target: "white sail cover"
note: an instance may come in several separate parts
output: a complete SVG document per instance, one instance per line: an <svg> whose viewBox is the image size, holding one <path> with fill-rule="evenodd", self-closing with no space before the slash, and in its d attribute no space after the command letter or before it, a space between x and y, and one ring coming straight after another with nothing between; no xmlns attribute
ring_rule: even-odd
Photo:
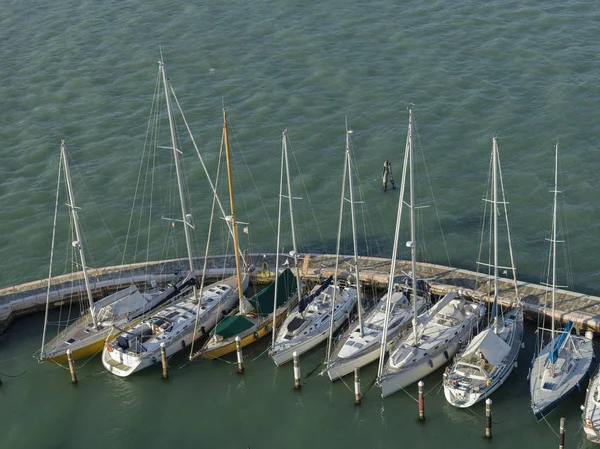
<svg viewBox="0 0 600 449"><path fill-rule="evenodd" d="M500 364L509 352L511 348L507 343L494 333L492 328L488 328L476 336L468 347L463 355L465 357L477 351L480 351L488 362L493 365L496 366Z"/></svg>

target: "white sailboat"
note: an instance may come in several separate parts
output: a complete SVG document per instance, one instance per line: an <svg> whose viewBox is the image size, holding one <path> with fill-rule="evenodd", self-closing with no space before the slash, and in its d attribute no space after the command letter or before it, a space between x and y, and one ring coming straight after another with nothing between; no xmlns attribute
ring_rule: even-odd
<svg viewBox="0 0 600 449"><path fill-rule="evenodd" d="M270 353L276 365L281 365L291 360L295 351L299 355L308 351L324 341L340 328L344 322L348 320L349 314L358 300L359 320L362 316L360 296L357 249L352 181L351 142L351 131L346 129L346 145L337 244L336 252L337 256L333 277L328 278L322 285L315 286L309 295L301 300L298 305L287 317L278 331ZM345 198L346 175L349 179L349 185L355 259L355 267L354 280L349 277L338 282L338 270L342 220Z"/></svg>
<svg viewBox="0 0 600 449"><path fill-rule="evenodd" d="M493 218L493 241L494 299L490 325L472 340L463 352L457 356L452 365L443 375L444 394L448 402L457 407L466 408L487 397L503 384L516 365L523 337L523 311L518 292L509 231L508 240L511 266L502 268L512 271L516 296L516 305L503 313L498 304L498 211L497 204L503 204L507 230L509 229L506 204L499 160L497 136L494 136L492 154L492 185L493 195L491 211ZM500 185L502 192L502 201L498 202L498 176L500 180Z"/></svg>
<svg viewBox="0 0 600 449"><path fill-rule="evenodd" d="M582 337L571 334L573 323L569 321L562 332L555 329L555 301L556 287L556 263L557 225L558 169L558 143L555 148L554 196L551 245L552 274L551 290L551 309L552 313L550 335L550 340L539 352L532 362L530 377L530 384L531 406L535 416L538 420L550 413L566 395L580 387L588 375L594 354L592 344L593 334L589 333ZM544 327L538 327L538 336L540 343L540 349L543 342Z"/></svg>
<svg viewBox="0 0 600 449"><path fill-rule="evenodd" d="M156 312L130 329L123 332L116 340L106 343L102 356L102 363L108 371L120 377L125 377L152 365L160 361L160 345L164 344L167 356L175 354L212 329L217 323L219 316L230 311L235 307L238 291L247 288L248 278L245 273L243 281L240 276L234 276L206 287L202 285L199 294L195 286L192 293L181 298L167 307ZM176 132L172 105L170 84L166 74L165 62L161 59L159 63L159 72L164 87L171 139L171 148L173 152L181 209L190 272L195 273L191 246L190 217L187 212L179 156L180 150ZM238 240L234 237L234 249L237 257ZM238 274L241 267L237 266ZM198 328L202 332L195 332Z"/></svg>
<svg viewBox="0 0 600 449"><path fill-rule="evenodd" d="M291 188L287 152L287 134L283 131L282 138L282 152L277 239L277 247L280 243L281 221L281 201L283 197L283 175L284 165L286 170L289 205L292 234L293 257L295 262L296 276L287 268L279 274L279 255L276 256L275 281L248 301L251 307L244 308L240 297L240 305L237 313L229 315L216 327L204 346L194 357L199 356L210 359L214 359L235 351L237 346L236 341L239 337L240 346L244 347L264 337L276 329L277 324L285 317L291 306L295 304L301 289L293 215ZM231 197L232 211L233 217L233 197ZM226 137L226 147L228 141Z"/></svg>
<svg viewBox="0 0 600 449"><path fill-rule="evenodd" d="M430 309L419 315L418 307L419 301L413 301L413 327L409 332L405 332L392 341L392 349L389 358L384 365L383 361L387 345L382 345L378 378L378 383L382 390L383 398L419 380L447 363L468 337L483 315L483 308L461 297L456 293L449 293ZM413 286L416 275L416 239L414 209L414 194L411 188L410 200L411 216L411 241L406 244L411 250ZM412 134L412 114L410 114L407 143L408 158L411 181L414 173L414 164Z"/></svg>
<svg viewBox="0 0 600 449"><path fill-rule="evenodd" d="M144 292L140 292L137 286L133 285L106 297L96 302L93 300L83 244L83 235L79 224L78 209L75 204L75 199L72 186L67 154L66 144L63 138L60 145L61 159L68 198L67 205L69 207L76 240L72 243L79 256L79 261L82 268L88 305L87 312L76 321L68 326L53 339L46 342L49 305L47 301L41 350L39 356L40 361L63 363L67 361L66 351L70 349L74 360L94 355L101 351L106 340L115 337L118 333L113 326L123 327L129 325L142 315L165 301L174 297L190 289L195 283L195 279L189 274L182 280L174 285L165 287L154 285ZM52 251L48 284L48 294L52 275ZM54 237L52 246L54 250Z"/></svg>
<svg viewBox="0 0 600 449"><path fill-rule="evenodd" d="M410 150L410 138L412 130L412 111L409 109L409 127L406 144L403 169L396 224L388 291L381 297L376 305L365 316L363 322L359 322L349 328L340 338L334 348L327 372L332 381L351 373L356 369L375 361L382 355L385 356L389 348L386 342L401 333L407 330L412 323L413 312L411 306L415 307L418 314L424 311L430 302L427 284L421 280L417 280L417 289L412 289L412 278L405 278L400 283L395 277L396 259L406 180L406 175ZM411 199L410 213L413 213L412 202L414 187L411 171L409 192ZM416 261L413 257L412 265L413 273L416 273ZM409 301L410 290L417 292ZM413 251L411 256L417 255Z"/></svg>
<svg viewBox="0 0 600 449"><path fill-rule="evenodd" d="M583 411L582 418L584 431L588 440L595 443L600 443L600 365L591 380L586 391L585 403L580 407Z"/></svg>

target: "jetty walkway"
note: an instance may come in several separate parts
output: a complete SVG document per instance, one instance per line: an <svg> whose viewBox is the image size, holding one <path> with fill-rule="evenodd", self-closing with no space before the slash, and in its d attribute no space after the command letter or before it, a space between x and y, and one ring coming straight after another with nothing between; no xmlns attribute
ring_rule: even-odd
<svg viewBox="0 0 600 449"><path fill-rule="evenodd" d="M97 300L133 283L142 288L153 282L166 282L175 280L186 272L187 259L167 260L116 266L88 270L93 297ZM426 280L430 283L433 293L442 294L460 289L464 295L487 302L493 301L493 278L486 274L434 264L417 263L418 277ZM48 280L44 279L11 287L0 289L0 333L6 330L17 317L45 310ZM600 332L600 297L562 290L557 290L555 304L555 320L562 322L573 321L577 329ZM82 272L52 278L49 299L50 305L56 307L78 301L85 292ZM550 317L551 311L544 308L545 301L550 302L550 287L519 281L518 288L526 316L534 320L541 312ZM360 277L364 285L379 288L387 288L392 260L384 258L359 256ZM314 281L333 273L335 265L335 255L303 254L299 262L300 273L305 280ZM260 254L246 254L246 259L254 268L251 281L258 284L268 282L274 278L275 254ZM234 273L235 262L233 255L208 257L206 279L211 280ZM499 296L501 305L508 306L516 301L516 293L512 279L499 278ZM353 256L340 256L339 270L353 271ZM396 276L408 273L410 269L410 261L396 261ZM294 265L293 257L280 253L280 269ZM200 276L204 261L203 257L193 260L197 270L196 276Z"/></svg>

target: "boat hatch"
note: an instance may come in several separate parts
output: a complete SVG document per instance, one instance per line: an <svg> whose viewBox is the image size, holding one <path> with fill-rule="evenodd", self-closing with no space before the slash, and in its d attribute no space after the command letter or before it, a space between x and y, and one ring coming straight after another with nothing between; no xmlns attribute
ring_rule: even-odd
<svg viewBox="0 0 600 449"><path fill-rule="evenodd" d="M171 319L177 316L178 314L178 312L176 311L174 311L170 313L165 317ZM155 322L155 324L159 325L161 324L159 324Z"/></svg>
<svg viewBox="0 0 600 449"><path fill-rule="evenodd" d="M290 322L287 327L289 332L293 332L299 329L300 329L305 322L305 320L301 318L297 317L294 317Z"/></svg>
<svg viewBox="0 0 600 449"><path fill-rule="evenodd" d="M67 340L66 339L66 343L69 345L70 345L76 342L78 340L71 338Z"/></svg>

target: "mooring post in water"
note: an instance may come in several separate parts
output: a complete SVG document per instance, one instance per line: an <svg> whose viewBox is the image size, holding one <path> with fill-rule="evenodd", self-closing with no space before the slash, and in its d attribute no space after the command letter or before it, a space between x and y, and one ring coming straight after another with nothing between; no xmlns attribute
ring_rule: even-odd
<svg viewBox="0 0 600 449"><path fill-rule="evenodd" d="M355 396L355 402L356 406L361 404L362 397L360 385L359 370L357 367L354 371L354 376Z"/></svg>
<svg viewBox="0 0 600 449"><path fill-rule="evenodd" d="M78 383L75 371L73 358L72 357L72 353L70 348L68 348L66 353L69 367L69 369L71 376L71 380L73 384L77 384Z"/></svg>
<svg viewBox="0 0 600 449"><path fill-rule="evenodd" d="M168 369L166 353L165 344L166 343L162 342L160 344L161 359L162 365L162 378L167 380L168 376Z"/></svg>
<svg viewBox="0 0 600 449"><path fill-rule="evenodd" d="M298 354L295 350L293 353L294 379L295 387L297 390L301 389L301 385L300 380L301 376L299 362L299 358Z"/></svg>
<svg viewBox="0 0 600 449"><path fill-rule="evenodd" d="M418 382L418 398L419 416L419 420L421 421L425 421L425 417L424 396L423 392L424 388L424 383L422 380Z"/></svg>
<svg viewBox="0 0 600 449"><path fill-rule="evenodd" d="M238 370L238 374L242 374L244 373L243 360L242 354L241 341L239 336L235 337L237 356Z"/></svg>
<svg viewBox="0 0 600 449"><path fill-rule="evenodd" d="M560 424L559 443L559 449L564 449L565 447L565 418L561 418L560 420Z"/></svg>
<svg viewBox="0 0 600 449"><path fill-rule="evenodd" d="M384 161L383 173L382 178L383 188L385 192L387 189L388 180L391 184L393 189L395 189L395 182L393 176L392 170L391 163L390 161Z"/></svg>
<svg viewBox="0 0 600 449"><path fill-rule="evenodd" d="M491 410L492 400L489 398L485 400L486 410L485 412L486 416L485 420L486 422L485 427L486 425L485 432L485 438L489 438L488 439L492 438L492 414Z"/></svg>

